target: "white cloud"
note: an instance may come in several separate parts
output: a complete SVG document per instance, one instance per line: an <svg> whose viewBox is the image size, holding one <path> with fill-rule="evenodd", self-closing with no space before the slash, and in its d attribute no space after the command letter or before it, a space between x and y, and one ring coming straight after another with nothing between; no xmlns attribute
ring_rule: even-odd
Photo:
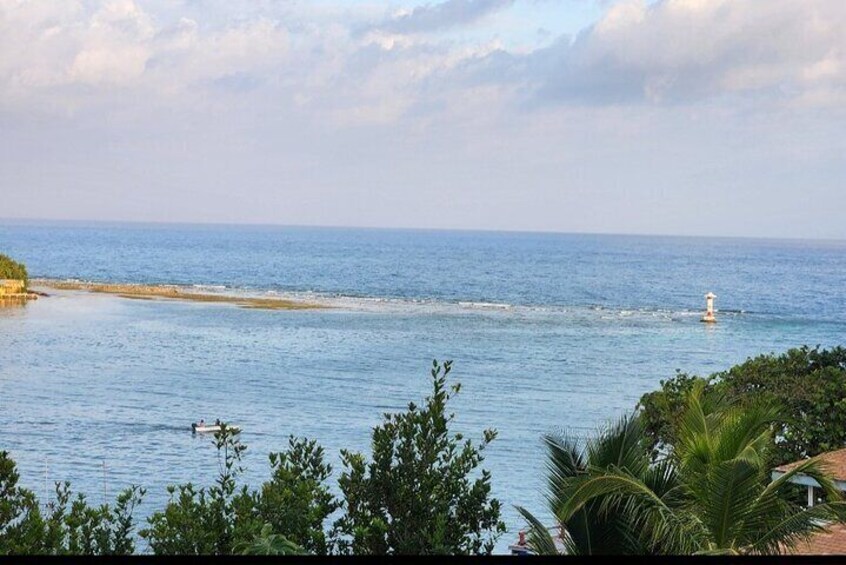
<svg viewBox="0 0 846 565"><path fill-rule="evenodd" d="M649 219L660 216L667 231L701 223L696 195L708 189L724 217L738 222L759 212L731 204L736 190L750 202L765 188L778 195L760 205L769 210L804 209L826 221L804 220L809 231L844 234L834 211L845 206L842 195L844 139L837 126L846 112L846 2L835 0L624 0L608 3L601 17L572 38L553 31L540 47L529 39L517 49L501 30L536 20L536 28L555 29L554 22L531 15L537 0L432 2L397 0L395 13L386 17L384 4L342 2L136 0L0 1L0 191L16 187L0 215L40 215L40 202L55 202L57 213L120 218L166 214L168 219L344 224L348 223L561 229L651 230ZM249 186L250 199L197 199L198 194L224 195ZM814 191L821 200L797 205L798 188ZM774 219L757 224L774 233Z"/></svg>
<svg viewBox="0 0 846 565"><path fill-rule="evenodd" d="M288 33L278 23L262 17L218 29L202 30L199 22L182 16L173 26L159 23L138 4L130 0L112 0L98 3L92 11L77 3L71 8L49 3L57 9L45 10L42 3L21 3L5 0L0 5L0 33L3 55L0 65L0 103L26 103L30 94L51 95L50 89L76 86L137 88L151 95L171 95L237 73L269 72L287 55ZM97 103L97 89L88 91L88 101ZM74 104L86 103L74 93Z"/></svg>
<svg viewBox="0 0 846 565"><path fill-rule="evenodd" d="M398 120L412 108L462 106L462 91L476 89L482 81L488 89L499 87L502 93L535 90L544 104L679 103L729 95L766 97L797 105L839 105L846 100L846 4L831 0L768 0L667 0L649 5L643 0L624 0L610 6L600 20L572 41L564 37L550 48L509 52L499 39L466 43L449 36L428 37L417 32L472 22L512 4L504 0L454 0L405 8L380 23L370 11L369 32L356 34L362 23L344 12L325 8L317 15L293 4L278 12L256 10L239 19L187 11L188 5L173 4L163 13L160 5L121 0L49 3L0 0L0 104L27 104L41 96L63 99L73 107L93 103L116 87L136 89L147 97L168 97L168 103L214 101L201 93L206 89L246 93L258 89L275 89L280 100L297 101L295 106L340 123L346 107L352 124L371 118L380 124ZM74 85L88 87L86 91L53 92Z"/></svg>
<svg viewBox="0 0 846 565"><path fill-rule="evenodd" d="M515 0L445 0L441 2L422 4L411 9L403 8L396 11L390 18L376 25L378 29L400 33L421 33L437 31L473 23L489 15L512 5Z"/></svg>
<svg viewBox="0 0 846 565"><path fill-rule="evenodd" d="M535 55L550 61L544 87L544 95L557 100L576 99L583 102L682 102L730 94L767 95L783 99L804 96L817 89L833 92L846 90L846 32L846 3L835 0L808 0L801 2L790 0L666 0L649 6L642 0L625 0L609 9L597 24L579 36L573 44L563 43Z"/></svg>

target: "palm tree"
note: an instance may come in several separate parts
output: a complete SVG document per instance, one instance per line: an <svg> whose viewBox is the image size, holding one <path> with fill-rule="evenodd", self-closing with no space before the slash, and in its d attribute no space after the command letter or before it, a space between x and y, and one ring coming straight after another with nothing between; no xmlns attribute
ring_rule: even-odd
<svg viewBox="0 0 846 565"><path fill-rule="evenodd" d="M713 395L703 399L701 386L690 393L674 446L653 461L643 429L637 416L622 419L581 448L571 437L545 436L548 453L548 503L561 531L557 540L567 554L638 553L680 554L781 554L824 529L827 522L846 522L846 502L815 459L808 460L771 482L768 455L772 445L772 425L779 411L767 404L741 408ZM806 509L791 500L791 478L800 473L816 480L829 502ZM529 545L538 553L559 553L554 536L528 510L518 508L530 524Z"/></svg>

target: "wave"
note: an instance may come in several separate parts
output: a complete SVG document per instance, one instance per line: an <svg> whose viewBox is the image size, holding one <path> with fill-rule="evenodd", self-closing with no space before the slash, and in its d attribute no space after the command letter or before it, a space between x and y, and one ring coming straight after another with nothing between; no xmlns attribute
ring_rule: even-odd
<svg viewBox="0 0 846 565"><path fill-rule="evenodd" d="M468 301L459 301L456 303L460 306L470 308L493 309L509 309L514 308L514 305L506 303L478 302Z"/></svg>
<svg viewBox="0 0 846 565"><path fill-rule="evenodd" d="M204 284L192 284L191 287L192 288L200 290L221 291L225 290L228 288L226 285Z"/></svg>

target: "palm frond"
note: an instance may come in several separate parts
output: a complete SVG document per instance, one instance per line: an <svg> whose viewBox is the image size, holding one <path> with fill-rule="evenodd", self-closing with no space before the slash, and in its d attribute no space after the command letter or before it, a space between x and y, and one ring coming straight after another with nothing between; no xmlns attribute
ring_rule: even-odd
<svg viewBox="0 0 846 565"><path fill-rule="evenodd" d="M780 554L788 552L793 549L801 542L810 540L813 535L825 532L830 525L846 521L846 502L839 501L831 503L822 504L789 513L771 527L768 531L764 532L746 548L747 553L768 554Z"/></svg>
<svg viewBox="0 0 846 565"><path fill-rule="evenodd" d="M626 470L611 468L603 474L588 477L580 480L575 484L570 497L560 509L558 517L563 521L569 518L589 501L608 495L624 495L640 497L644 502L660 507L665 507L663 501L640 479L629 474Z"/></svg>
<svg viewBox="0 0 846 565"><path fill-rule="evenodd" d="M728 461L711 464L705 482L688 486L699 505L698 511L709 532L712 543L718 548L731 548L736 546L746 526L749 511L763 488L763 478L760 467L739 459Z"/></svg>
<svg viewBox="0 0 846 565"><path fill-rule="evenodd" d="M764 456L771 439L771 428L773 423L778 420L779 410L775 405L761 403L741 408L733 407L726 412L724 421L715 445L714 455L718 460L725 461L737 458L742 458L756 465L762 465L766 462Z"/></svg>
<svg viewBox="0 0 846 565"><path fill-rule="evenodd" d="M559 551L554 539L547 528L531 513L523 507L517 506L517 510L529 524L530 528L528 533L527 542L530 550L535 553L541 555L558 555ZM566 541L562 540L565 544L567 547ZM566 548L569 550L575 549L573 548Z"/></svg>
<svg viewBox="0 0 846 565"><path fill-rule="evenodd" d="M843 495L837 487L826 470L825 464L818 458L811 458L796 465L768 484L762 496L777 492L783 489L798 475L804 475L816 481L817 485L824 493L828 500L841 500Z"/></svg>

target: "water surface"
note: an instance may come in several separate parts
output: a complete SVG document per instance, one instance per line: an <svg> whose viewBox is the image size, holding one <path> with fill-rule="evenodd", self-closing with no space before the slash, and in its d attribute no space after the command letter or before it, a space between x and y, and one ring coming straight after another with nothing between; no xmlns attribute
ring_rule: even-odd
<svg viewBox="0 0 846 565"><path fill-rule="evenodd" d="M369 433L384 411L398 410L428 392L431 359L454 359L454 375L464 386L455 403L458 428L478 437L486 426L500 431L486 459L511 532L499 545L503 550L521 524L513 504L542 509L543 469L541 434L562 427L582 436L633 407L640 396L679 369L701 373L722 369L760 352L779 351L802 344L829 346L846 342L846 243L829 242L296 228L19 223L0 222L0 250L26 262L33 276L103 281L197 285L228 292L316 297L339 306L331 310L275 311L243 309L231 305L128 299L107 295L63 291L20 308L0 309L0 443L19 462L24 483L42 493L46 481L69 479L96 502L131 482L145 485L149 494L139 513L146 515L165 504L167 484L189 481L210 483L218 467L209 440L192 437L187 425L195 419L220 417L241 424L248 448L246 480L254 484L268 477L267 452L284 448L289 433L319 439L336 465L339 448L369 450ZM720 323L711 327L698 322L705 291L716 292Z"/></svg>

